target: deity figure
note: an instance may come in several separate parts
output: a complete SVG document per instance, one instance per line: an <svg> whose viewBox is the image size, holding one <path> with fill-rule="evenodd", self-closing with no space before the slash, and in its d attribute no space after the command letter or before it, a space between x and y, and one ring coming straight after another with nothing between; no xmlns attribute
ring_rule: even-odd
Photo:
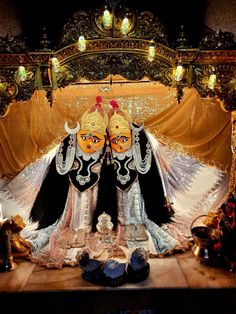
<svg viewBox="0 0 236 314"><path fill-rule="evenodd" d="M108 118L101 106L101 97L96 97L96 104L84 113L81 119L81 124L77 123L77 127L71 130L66 122L65 127L68 134L69 134L61 144L38 193L30 213L30 219L38 224L37 230L32 233L29 238L33 246L32 260L36 261L49 267L62 267L63 263L72 265L77 262L75 257L79 247L85 247L91 241L90 237L91 231L95 229L97 218L101 212L105 210L110 216L113 222L115 228L117 224L116 206L106 206L106 203L101 204L98 194L101 171L102 166L106 161L106 130L108 122ZM110 190L110 197L112 194L112 184Z"/></svg>
<svg viewBox="0 0 236 314"><path fill-rule="evenodd" d="M124 226L123 235L124 239L130 248L134 248L142 246L149 249L150 247L154 248L154 253L165 246L171 248L178 244L175 240L163 230L159 227L164 223L171 222L171 218L174 212L168 200L160 167L153 154L152 147L143 127L134 124L125 110L121 110L117 102L113 99L111 102L112 109L108 113L109 120L108 127L109 138L112 150L112 156L115 167L118 204L119 223Z"/></svg>
<svg viewBox="0 0 236 314"><path fill-rule="evenodd" d="M111 109L106 111L101 106L101 97L97 97L95 105L85 111L76 127L72 129L65 123L66 136L63 142L37 161L24 168L1 192L9 209L15 207L15 213L23 214L27 225L21 232L21 237L32 245L31 260L45 266L61 268L65 265L78 265L77 256L86 249L90 254L89 259L100 257L105 252L110 257L123 250L123 257L139 248L146 250L152 256L171 254L177 250L189 249L189 239L191 239L190 224L195 217L219 205L226 192L228 176L215 168L202 164L197 160L162 144L142 125L136 125L125 110L114 100L110 101Z"/></svg>

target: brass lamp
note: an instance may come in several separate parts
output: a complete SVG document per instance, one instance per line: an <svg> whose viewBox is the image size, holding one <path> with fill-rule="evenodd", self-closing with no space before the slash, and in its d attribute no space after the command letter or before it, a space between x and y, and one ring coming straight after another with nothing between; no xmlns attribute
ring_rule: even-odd
<svg viewBox="0 0 236 314"><path fill-rule="evenodd" d="M11 225L10 221L6 220L1 220L0 225L0 255L2 260L0 264L0 272L8 272L13 270L16 269L17 265L13 260L13 256L11 250L11 244L10 240L11 230Z"/></svg>

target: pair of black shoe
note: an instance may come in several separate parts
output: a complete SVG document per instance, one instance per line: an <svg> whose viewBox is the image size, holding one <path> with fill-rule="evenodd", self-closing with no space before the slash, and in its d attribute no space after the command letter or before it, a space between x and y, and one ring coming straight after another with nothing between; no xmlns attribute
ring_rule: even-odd
<svg viewBox="0 0 236 314"><path fill-rule="evenodd" d="M87 281L92 282L96 284L114 287L119 286L128 282L133 283L137 283L147 279L149 275L150 271L150 266L148 262L148 252L142 248L138 248L134 250L128 263L122 263L114 259L109 259L105 261L101 261L94 259L90 259L88 251L81 254L78 260L78 264L82 270L82 278Z"/></svg>

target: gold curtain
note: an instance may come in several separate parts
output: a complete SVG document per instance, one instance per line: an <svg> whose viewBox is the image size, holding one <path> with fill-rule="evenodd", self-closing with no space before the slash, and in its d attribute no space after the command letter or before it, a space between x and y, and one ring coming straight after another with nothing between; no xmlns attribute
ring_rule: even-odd
<svg viewBox="0 0 236 314"><path fill-rule="evenodd" d="M64 124L67 120L70 127L74 127L85 109L96 103L94 98L98 95L102 96L104 106L108 111L110 99L116 99L122 108L127 109L135 123L144 123L145 127L163 142L175 148L196 157L203 162L216 166L225 171L230 171L232 156L230 146L231 130L230 113L224 111L221 106L220 101L215 99L202 99L195 89L185 89L182 101L178 104L176 98L176 90L157 83L121 83L115 82L111 84L94 84L74 85L54 91L54 101L51 108L44 91L35 91L30 101L20 101L11 103L8 115L0 119L0 176L13 176L27 165L34 161L65 137Z"/></svg>

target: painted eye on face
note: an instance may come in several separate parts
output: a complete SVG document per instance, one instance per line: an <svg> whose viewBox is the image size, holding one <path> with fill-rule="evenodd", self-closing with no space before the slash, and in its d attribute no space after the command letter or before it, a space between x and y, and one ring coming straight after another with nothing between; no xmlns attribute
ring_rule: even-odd
<svg viewBox="0 0 236 314"><path fill-rule="evenodd" d="M82 134L81 137L82 140L85 141L87 140L87 136Z"/></svg>
<svg viewBox="0 0 236 314"><path fill-rule="evenodd" d="M94 143L98 143L102 140L98 138L99 137L93 136L92 142Z"/></svg>
<svg viewBox="0 0 236 314"><path fill-rule="evenodd" d="M126 143L128 141L128 137L126 137L122 136L120 140L122 144L123 143Z"/></svg>
<svg viewBox="0 0 236 314"><path fill-rule="evenodd" d="M118 144L118 140L119 139L116 138L112 139L111 143L112 141L112 145L113 143L114 145Z"/></svg>

